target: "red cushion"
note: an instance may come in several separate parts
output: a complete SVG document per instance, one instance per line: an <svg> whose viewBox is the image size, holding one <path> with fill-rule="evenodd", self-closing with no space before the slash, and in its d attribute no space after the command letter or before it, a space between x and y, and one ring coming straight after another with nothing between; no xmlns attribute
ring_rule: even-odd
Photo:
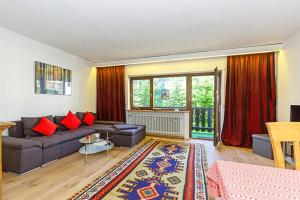
<svg viewBox="0 0 300 200"><path fill-rule="evenodd" d="M81 122L77 117L78 116L74 115L70 110L67 115L61 122L62 126L63 125L70 130L74 130L78 128L80 126Z"/></svg>
<svg viewBox="0 0 300 200"><path fill-rule="evenodd" d="M53 135L56 130L58 126L50 120L48 118L44 117L42 117L40 121L32 130L46 136L50 136Z"/></svg>
<svg viewBox="0 0 300 200"><path fill-rule="evenodd" d="M83 122L89 126L90 126L94 125L95 117L94 115L89 112L87 112L86 111L85 116L83 120Z"/></svg>

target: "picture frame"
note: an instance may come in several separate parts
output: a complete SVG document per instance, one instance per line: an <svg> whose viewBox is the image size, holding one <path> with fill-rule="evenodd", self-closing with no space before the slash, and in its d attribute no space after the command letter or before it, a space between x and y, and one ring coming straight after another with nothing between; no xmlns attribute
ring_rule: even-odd
<svg viewBox="0 0 300 200"><path fill-rule="evenodd" d="M65 95L70 96L72 93L72 72L71 70L49 64L44 63L37 61L34 62L35 74L35 93L38 94L60 95Z"/></svg>

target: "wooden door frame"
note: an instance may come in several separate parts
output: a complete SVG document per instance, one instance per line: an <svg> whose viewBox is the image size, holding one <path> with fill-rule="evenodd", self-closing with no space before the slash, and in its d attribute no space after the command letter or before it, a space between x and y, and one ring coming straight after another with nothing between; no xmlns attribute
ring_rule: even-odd
<svg viewBox="0 0 300 200"><path fill-rule="evenodd" d="M218 98L218 105L214 105L215 110L214 108L215 115L216 117L216 113L218 113L217 118L218 123L217 126L218 134L217 141L215 140L216 136L216 132L214 129L214 136L213 143L214 141L214 146L218 146L219 143L221 139L221 110L222 102L221 104L222 84L222 70L217 70L217 74L218 80L220 82L215 81L215 83L219 84L216 86L218 87L217 89L218 93L217 95L213 95L215 96L215 101L213 102L216 102L216 98ZM216 120L215 121L216 123ZM214 126L215 128L215 125Z"/></svg>

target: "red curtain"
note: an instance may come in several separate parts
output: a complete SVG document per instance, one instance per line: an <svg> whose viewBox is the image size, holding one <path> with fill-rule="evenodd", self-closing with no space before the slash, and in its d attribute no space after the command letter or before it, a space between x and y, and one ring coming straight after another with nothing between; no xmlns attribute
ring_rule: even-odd
<svg viewBox="0 0 300 200"><path fill-rule="evenodd" d="M103 67L97 68L97 117L99 120L120 121L125 121L125 79L124 75L125 71L125 66L114 66L112 67Z"/></svg>
<svg viewBox="0 0 300 200"><path fill-rule="evenodd" d="M263 53L261 54L244 55L234 56L229 56L227 59L227 72L226 89L224 122L222 134L222 142L226 145L249 147L252 145L252 134L262 134L267 133L265 123L268 122L276 121L276 93L275 70L275 57L274 53Z"/></svg>

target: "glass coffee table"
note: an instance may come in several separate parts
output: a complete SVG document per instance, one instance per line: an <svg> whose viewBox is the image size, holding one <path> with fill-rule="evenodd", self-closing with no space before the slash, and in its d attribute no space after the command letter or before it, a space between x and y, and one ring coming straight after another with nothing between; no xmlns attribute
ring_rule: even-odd
<svg viewBox="0 0 300 200"><path fill-rule="evenodd" d="M79 149L79 151L80 153L85 155L85 164L87 164L88 155L91 154L98 153L104 151L106 151L108 157L108 151L114 147L114 145L113 143L109 141L108 132L98 132L100 133L95 133L84 137L79 140L80 144L81 143L85 145ZM101 134L106 134L106 139L100 138Z"/></svg>

